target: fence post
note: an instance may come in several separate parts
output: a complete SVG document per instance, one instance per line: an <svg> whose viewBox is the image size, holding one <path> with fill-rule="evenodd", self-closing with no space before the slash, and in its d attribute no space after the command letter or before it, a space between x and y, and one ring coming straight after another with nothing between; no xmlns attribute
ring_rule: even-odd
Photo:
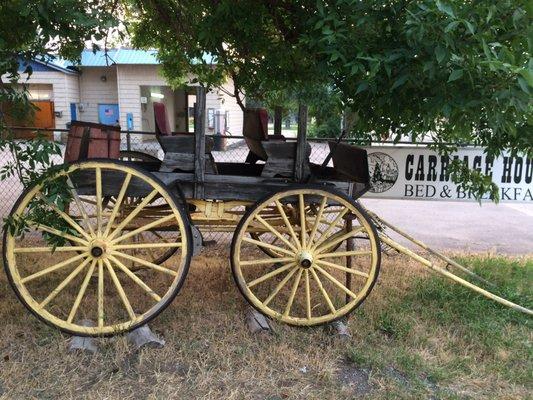
<svg viewBox="0 0 533 400"><path fill-rule="evenodd" d="M126 141L127 151L130 152L131 150L131 142L130 131L128 131L130 130L126 131Z"/></svg>

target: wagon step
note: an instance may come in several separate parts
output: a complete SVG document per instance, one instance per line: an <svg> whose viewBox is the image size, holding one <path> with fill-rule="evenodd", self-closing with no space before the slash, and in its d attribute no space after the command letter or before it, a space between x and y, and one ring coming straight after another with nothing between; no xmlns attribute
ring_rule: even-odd
<svg viewBox="0 0 533 400"><path fill-rule="evenodd" d="M453 267L488 286L495 287L497 286L453 260L422 242L414 238L369 210L365 210L379 229L379 236L382 243L399 252L408 256L429 269L438 273L459 284L505 306L528 315L533 315L533 310L524 307L512 302L478 286L460 277L456 274L450 271L450 267ZM411 250L407 248L391 238L385 233L386 229L389 229L446 263L445 267L441 267Z"/></svg>

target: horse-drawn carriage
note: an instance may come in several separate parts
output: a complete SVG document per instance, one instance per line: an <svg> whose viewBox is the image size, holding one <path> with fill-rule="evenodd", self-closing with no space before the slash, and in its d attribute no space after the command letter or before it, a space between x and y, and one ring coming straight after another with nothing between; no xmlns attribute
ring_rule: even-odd
<svg viewBox="0 0 533 400"><path fill-rule="evenodd" d="M309 326L331 322L349 314L366 298L376 281L380 264L380 241L371 220L355 200L368 189L369 182L366 152L356 147L337 143L330 143L333 166L313 164L310 160L310 148L306 141L305 107L301 109L297 140L267 137L264 118L257 111L245 116L245 139L251 152L246 163L216 162L211 153L212 138L205 136L205 91L198 88L194 134L170 135L160 123L157 138L165 153L163 161L140 157L126 161L118 161L117 144L108 140L113 128L76 122L72 127L89 134L89 140L106 139L107 157L72 162L25 191L16 202L11 214L12 223L21 227L7 229L4 238L4 262L10 283L23 304L43 321L67 332L80 335L109 335L134 329L154 318L170 304L183 286L192 256L202 244L202 232L233 232L230 260L234 280L245 299L261 313L287 324ZM69 160L78 159L84 136L77 135L82 143L66 150ZM91 327L84 320L96 321Z"/></svg>
<svg viewBox="0 0 533 400"><path fill-rule="evenodd" d="M355 201L370 187L366 150L344 144L330 142L330 154L320 166L310 162L310 147L306 141L306 108L301 106L296 141L267 134L265 115L253 110L245 112L244 136L250 152L245 163L218 162L212 155L212 138L205 135L205 91L198 87L194 134L171 134L161 110L155 110L158 140L165 153L163 160L138 152L120 152L120 132L118 128L88 123L73 123L65 158L70 162L53 169L20 196L13 208L4 231L3 252L5 269L10 283L22 303L41 320L64 331L78 335L105 336L132 330L153 319L169 305L183 286L192 257L203 245L202 232L233 232L230 251L231 272L242 295L255 309L269 317L291 325L310 326L328 323L347 315L363 302L374 286L380 267L381 243L409 256L430 269L508 307L532 315L533 311L497 296L450 272L450 267L487 284L482 278L373 214L369 214ZM386 235L385 230L389 228L444 262L444 267L414 253Z"/></svg>

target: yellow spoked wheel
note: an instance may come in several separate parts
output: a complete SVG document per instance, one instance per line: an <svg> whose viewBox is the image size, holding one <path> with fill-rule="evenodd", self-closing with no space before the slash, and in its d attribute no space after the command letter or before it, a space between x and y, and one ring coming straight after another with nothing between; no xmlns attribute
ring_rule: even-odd
<svg viewBox="0 0 533 400"><path fill-rule="evenodd" d="M107 336L131 330L151 320L167 307L179 291L187 274L192 253L190 231L186 216L174 195L168 191L163 183L148 172L122 162L107 160L95 160L70 165L46 180L26 190L17 201L10 216L10 227L5 230L3 252L5 268L11 285L23 304L41 320L68 333L89 336ZM160 263L153 263L156 250L172 254ZM144 267L135 273L131 263ZM128 205L131 197L140 200ZM82 320L90 320L92 327ZM111 196L114 202L105 202Z"/></svg>
<svg viewBox="0 0 533 400"><path fill-rule="evenodd" d="M174 243L179 241L180 233L175 227L163 224L130 236L127 240L129 244L152 242L157 242ZM164 246L152 248L147 248L131 246L131 255L138 257L156 264L161 264L170 258L179 249L171 246ZM147 204L137 216L137 225L145 225L149 224L153 221L169 215L173 212L166 204ZM115 223L119 223L121 219L126 217L143 201L143 197L125 197L120 205ZM111 212L116 205L116 198L112 196L104 199L102 207L104 212L106 211ZM127 264L133 271L137 271L146 267L132 259ZM153 200L157 203L157 199Z"/></svg>
<svg viewBox="0 0 533 400"><path fill-rule="evenodd" d="M279 192L259 202L247 212L239 224L233 238L231 252L232 273L240 291L250 304L265 315L291 325L312 326L331 322L348 314L361 304L372 289L378 275L380 263L379 239L374 227L365 213L352 199L334 190L310 186ZM297 217L290 218L286 211L289 205L296 210ZM271 252L268 258L258 249L267 249ZM265 210L269 210L269 218L265 218ZM277 217L271 215L275 208Z"/></svg>

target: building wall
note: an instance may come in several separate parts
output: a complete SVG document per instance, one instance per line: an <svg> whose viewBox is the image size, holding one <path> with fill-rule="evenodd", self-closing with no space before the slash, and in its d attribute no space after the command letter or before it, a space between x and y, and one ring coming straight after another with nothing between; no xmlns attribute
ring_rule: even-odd
<svg viewBox="0 0 533 400"><path fill-rule="evenodd" d="M67 82L75 81L77 78L76 74L70 74L59 71L34 71L32 75L28 78L27 74L22 74L19 82L34 85L52 85L53 88L50 100L54 102L55 111L61 113L61 116L55 118L56 128L65 128L67 123L70 122L70 99L75 96L75 90L71 91ZM2 82L8 83L9 81L5 74L2 78Z"/></svg>
<svg viewBox="0 0 533 400"><path fill-rule="evenodd" d="M235 135L242 135L243 119L243 113L235 98L229 95L223 91L219 91L222 98L220 107L225 110L228 114L228 118L227 122L228 126L228 134ZM234 90L233 82L230 78L223 86L224 90L232 94Z"/></svg>
<svg viewBox="0 0 533 400"><path fill-rule="evenodd" d="M122 65L105 67L84 67L79 75L66 73L59 71L35 71L27 82L31 84L53 84L53 95L51 99L54 103L56 111L61 112L61 116L56 118L56 128L65 128L67 123L71 120L70 103L82 104L78 109L77 117L81 121L98 122L98 104L119 104L120 124L124 130L127 126L126 117L127 113L133 113L134 130L142 130L142 109L140 101L141 94L140 86L162 86L166 94L170 90L168 84L159 72L160 67L152 65ZM235 135L242 134L243 115L234 98L218 89L206 93L206 108L212 108L216 110L224 110L228 112L228 132ZM176 112L182 114L186 112L181 100L173 104ZM176 120L174 115L171 120L171 130L183 130L181 124L176 125ZM223 86L228 92L233 93L233 85L230 80ZM7 77L3 75L2 82L8 82ZM27 77L23 75L20 81L24 82ZM100 77L106 76L105 83ZM149 125L153 127L153 120Z"/></svg>
<svg viewBox="0 0 533 400"><path fill-rule="evenodd" d="M117 67L117 81L120 115L120 123L121 127L127 127L126 117L128 113L132 113L134 130L142 130L142 116L140 99L141 95L140 86L166 86L167 84L163 78L158 73L158 67L151 65L121 65Z"/></svg>
<svg viewBox="0 0 533 400"><path fill-rule="evenodd" d="M81 106L79 112L78 119L83 121L94 122L99 122L98 117L98 104L119 104L118 100L117 85L117 74L115 65L107 67L90 67L82 68L79 78L79 86ZM105 76L105 82L101 79ZM119 112L123 111L119 107Z"/></svg>

